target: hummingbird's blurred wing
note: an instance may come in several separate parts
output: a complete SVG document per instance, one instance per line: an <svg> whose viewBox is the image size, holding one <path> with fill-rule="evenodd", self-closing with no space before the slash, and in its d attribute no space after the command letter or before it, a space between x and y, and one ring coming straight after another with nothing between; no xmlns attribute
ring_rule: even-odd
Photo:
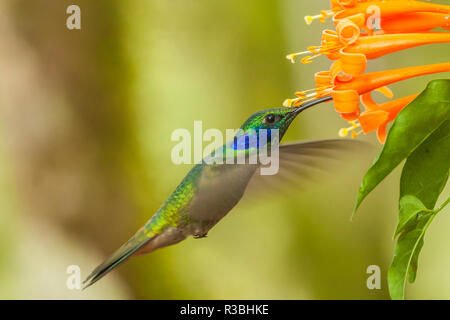
<svg viewBox="0 0 450 320"><path fill-rule="evenodd" d="M256 170L247 188L246 193L254 193L256 190L259 195L263 190L271 192L285 190L294 187L297 191L303 184L312 182L325 173L330 174L337 168L341 167L345 164L353 164L354 159L361 155L362 151L366 154L369 144L357 140L339 139L326 140L310 141L297 143L283 144L279 145L279 168L277 173L273 175L262 175L260 170ZM270 168L270 164L265 166Z"/></svg>

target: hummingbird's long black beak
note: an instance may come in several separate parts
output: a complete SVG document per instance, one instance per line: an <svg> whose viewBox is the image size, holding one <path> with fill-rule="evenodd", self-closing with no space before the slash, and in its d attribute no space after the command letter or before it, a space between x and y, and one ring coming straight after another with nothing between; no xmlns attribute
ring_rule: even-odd
<svg viewBox="0 0 450 320"><path fill-rule="evenodd" d="M293 111L289 112L292 113L290 114L297 115L306 109L307 109L318 104L332 100L332 97L330 96L325 96L327 97L317 98L317 99L306 102L303 104L297 107L293 108Z"/></svg>

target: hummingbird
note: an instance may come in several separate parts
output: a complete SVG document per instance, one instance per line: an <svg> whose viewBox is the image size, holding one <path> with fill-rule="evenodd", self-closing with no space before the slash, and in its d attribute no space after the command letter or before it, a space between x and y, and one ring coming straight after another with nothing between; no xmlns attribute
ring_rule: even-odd
<svg viewBox="0 0 450 320"><path fill-rule="evenodd" d="M133 236L108 258L93 270L83 283L85 288L93 284L130 257L146 254L167 246L176 244L190 236L197 238L204 238L210 229L216 225L241 199L250 181L264 176L256 174L258 168L263 166L260 162L239 164L222 163L218 161L206 161L205 157L202 161L196 164L188 173L165 202L148 221ZM304 110L317 104L331 99L329 96L307 102L298 107L286 107L262 110L251 115L242 125L231 143L226 143L221 149L220 157L231 149L233 154L241 152L248 152L250 148L249 137L258 133L263 129L267 131L266 147L281 140L294 119ZM279 145L279 161L280 171L285 164L289 171L296 162L301 162L310 155L324 156L328 150L339 149L354 141L338 139L283 144ZM273 130L278 130L278 141L269 139ZM262 144L258 139L256 149L262 148ZM257 183L263 185L266 183Z"/></svg>

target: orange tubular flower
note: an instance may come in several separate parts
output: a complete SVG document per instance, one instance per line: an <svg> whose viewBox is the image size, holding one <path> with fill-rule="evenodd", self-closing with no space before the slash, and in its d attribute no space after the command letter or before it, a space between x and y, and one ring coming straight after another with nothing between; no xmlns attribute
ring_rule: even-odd
<svg viewBox="0 0 450 320"><path fill-rule="evenodd" d="M377 1L359 2L352 7L348 7L341 11L336 13L333 17L333 21L336 25L343 19L359 14L363 14L365 18L365 23L376 12L370 9L376 6L379 8L380 18L381 20L402 14L422 12L437 13L450 14L450 8L445 5L434 4L411 0L392 0L390 1Z"/></svg>
<svg viewBox="0 0 450 320"><path fill-rule="evenodd" d="M362 37L355 43L343 49L345 53L352 53L354 54L359 53L365 55L367 59L372 59L380 57L387 54L414 47L436 43L450 43L450 33L405 33L403 34L388 34L373 36Z"/></svg>
<svg viewBox="0 0 450 320"><path fill-rule="evenodd" d="M393 120L402 109L416 98L418 94L416 94L394 100L381 104L376 104L372 99L369 93L362 96L362 103L365 107L367 111L363 112L358 118L359 123L355 122L354 121L352 127L346 128L340 130L340 136L346 136L350 131L354 137L363 131L366 134L371 132L377 129L377 136L380 142L384 144L386 137L386 125ZM356 133L355 130L357 127L361 127L362 131Z"/></svg>
<svg viewBox="0 0 450 320"><path fill-rule="evenodd" d="M359 96L369 92L383 87L390 84L417 76L435 73L450 71L450 61L449 63L445 63L422 66L411 67L389 70L357 75L349 78L336 76L333 82L333 89L328 93L332 95L334 101L336 111L340 113L355 114L359 114Z"/></svg>
<svg viewBox="0 0 450 320"><path fill-rule="evenodd" d="M436 13L428 13L421 12L417 13L402 14L394 17L385 18L381 20L381 28L383 33L394 33L417 32L426 32L439 27L446 29L450 29L450 17L448 14Z"/></svg>
<svg viewBox="0 0 450 320"><path fill-rule="evenodd" d="M422 14L435 13L439 13L448 15L450 12L448 6L421 2L412 0L387 0L381 1L359 0L331 0L331 10L324 10L320 12L320 14L313 16L305 16L305 20L307 24L310 24L317 19L323 23L329 17L333 16L333 21L336 25L343 19L359 14L363 14L365 18L364 23L374 12L372 9L374 5L378 7L382 13L380 17L382 21L388 20L398 15L403 15L402 20L406 19L414 24L414 18L419 18L423 21L424 16L419 17L415 16L407 17L408 14L413 14L418 13ZM408 24L405 20L404 23L394 23L399 27L405 28ZM418 29L414 29L415 32L432 29L433 28L420 28ZM425 19L431 22L435 18L430 15ZM390 21L387 25L382 27L382 29L389 29L388 25ZM440 24L433 27L445 26L445 21L444 24ZM398 33L403 31L394 31Z"/></svg>
<svg viewBox="0 0 450 320"><path fill-rule="evenodd" d="M322 97L331 95L335 104L335 109L340 113L348 114L352 113L359 112L359 96L374 90L379 90L387 96L391 95L390 91L383 89L387 85L414 77L423 75L450 71L450 62L446 63L402 68L356 75L352 76L348 74L338 74L340 70L337 63L333 64L329 71L323 71L315 74L316 88L314 89L296 93L297 99L289 100L284 103L290 105L297 106L303 103L308 99Z"/></svg>
<svg viewBox="0 0 450 320"><path fill-rule="evenodd" d="M310 63L314 57L321 55L325 55L331 60L342 60L342 70L347 73L352 74L358 74L364 72L366 65L367 59L374 59L387 54L419 46L436 43L450 43L450 33L440 32L442 33L419 33L387 34L361 37L356 41L350 44L346 44L339 39L339 35L335 32L331 30L324 30L322 34L322 46L318 47L310 47L308 53L314 54L301 59L302 63ZM298 55L302 53L288 55L288 58L292 60Z"/></svg>
<svg viewBox="0 0 450 320"><path fill-rule="evenodd" d="M349 121L351 127L341 129L340 135L344 136L350 133L354 138L361 133L368 133L376 130L379 141L384 143L386 136L386 125L395 118L398 113L415 98L417 94L379 104L375 103L371 96L371 91L378 91L392 100L393 94L387 85L421 75L450 71L450 62L444 63L365 73L368 60L378 58L391 53L419 46L435 43L450 43L450 32L431 32L434 28L441 27L446 30L450 30L450 6L412 0L331 0L331 10L321 11L320 15L304 17L308 24L317 19L323 22L327 17L332 17L336 30L324 30L322 33L321 46L310 46L307 51L288 55L287 58L294 62L297 55L306 55L301 59L302 63L311 63L313 58L323 55L334 61L329 70L315 73L316 88L296 93L296 98L285 100L284 106L298 106L310 100L327 96L331 96L334 102L334 107L343 119ZM365 109L362 113L360 106L361 102ZM379 22L377 26L369 20ZM354 131L358 128L362 129L358 132Z"/></svg>

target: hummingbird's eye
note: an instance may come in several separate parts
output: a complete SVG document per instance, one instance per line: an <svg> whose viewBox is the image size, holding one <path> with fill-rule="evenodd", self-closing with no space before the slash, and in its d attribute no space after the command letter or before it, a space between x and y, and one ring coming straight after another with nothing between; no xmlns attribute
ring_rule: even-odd
<svg viewBox="0 0 450 320"><path fill-rule="evenodd" d="M264 122L266 124L271 124L275 122L277 118L278 117L274 114L269 114L265 117Z"/></svg>

